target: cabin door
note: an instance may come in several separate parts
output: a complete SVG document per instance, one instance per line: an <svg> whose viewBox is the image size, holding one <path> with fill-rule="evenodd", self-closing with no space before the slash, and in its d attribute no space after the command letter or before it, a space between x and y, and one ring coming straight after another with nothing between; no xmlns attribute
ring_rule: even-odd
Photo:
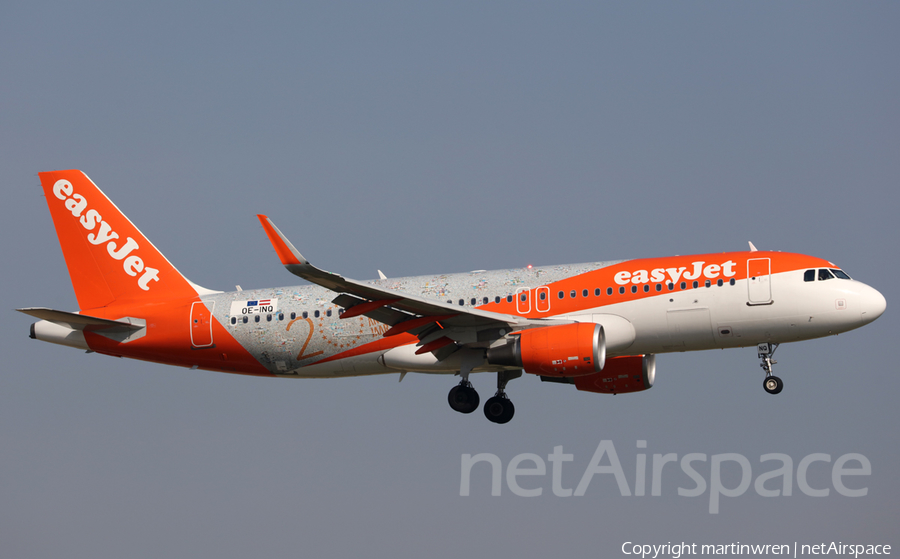
<svg viewBox="0 0 900 559"><path fill-rule="evenodd" d="M212 330L212 321L211 312L203 302L198 301L191 304L190 328L191 342L193 348L202 348L213 346ZM215 302L211 302L210 306L214 308Z"/></svg>
<svg viewBox="0 0 900 559"><path fill-rule="evenodd" d="M771 268L771 258L758 258L756 259L748 259L747 264L748 290L748 302L752 305L762 305L772 303L770 274Z"/></svg>

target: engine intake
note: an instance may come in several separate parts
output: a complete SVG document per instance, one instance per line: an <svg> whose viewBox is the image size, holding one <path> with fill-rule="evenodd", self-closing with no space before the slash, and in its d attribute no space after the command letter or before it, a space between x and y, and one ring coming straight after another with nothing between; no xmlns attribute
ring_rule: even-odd
<svg viewBox="0 0 900 559"><path fill-rule="evenodd" d="M576 323L523 330L512 334L514 340L503 346L492 348L487 351L487 359L490 364L524 368L526 373L554 377L578 377L601 372L606 362L606 345L604 331L602 325L591 323Z"/></svg>

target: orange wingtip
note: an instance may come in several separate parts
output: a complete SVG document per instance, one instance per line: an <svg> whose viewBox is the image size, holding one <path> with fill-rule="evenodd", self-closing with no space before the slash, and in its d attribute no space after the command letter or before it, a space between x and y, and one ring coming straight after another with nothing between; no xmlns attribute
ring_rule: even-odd
<svg viewBox="0 0 900 559"><path fill-rule="evenodd" d="M280 259L283 265L298 265L302 263L297 256L294 249L266 215L258 214L257 215L268 237Z"/></svg>

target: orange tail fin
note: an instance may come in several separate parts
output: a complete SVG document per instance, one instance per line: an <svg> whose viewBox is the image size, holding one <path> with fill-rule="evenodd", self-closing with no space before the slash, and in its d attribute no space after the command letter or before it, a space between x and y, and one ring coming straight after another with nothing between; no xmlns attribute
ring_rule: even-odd
<svg viewBox="0 0 900 559"><path fill-rule="evenodd" d="M80 309L85 310L123 303L197 296L199 289L180 273L80 169L39 173L40 178L65 259Z"/></svg>

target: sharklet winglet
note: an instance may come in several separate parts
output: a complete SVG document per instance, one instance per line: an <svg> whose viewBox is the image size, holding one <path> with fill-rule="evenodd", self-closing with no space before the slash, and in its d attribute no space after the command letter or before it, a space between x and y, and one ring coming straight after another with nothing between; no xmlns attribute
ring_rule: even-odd
<svg viewBox="0 0 900 559"><path fill-rule="evenodd" d="M309 263L266 215L258 214L257 216L271 242L283 265L287 266L294 265L308 265Z"/></svg>

